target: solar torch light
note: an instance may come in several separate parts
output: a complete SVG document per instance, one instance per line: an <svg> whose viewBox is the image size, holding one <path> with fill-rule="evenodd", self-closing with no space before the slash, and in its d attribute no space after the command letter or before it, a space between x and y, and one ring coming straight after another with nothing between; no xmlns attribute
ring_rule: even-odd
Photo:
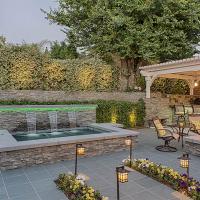
<svg viewBox="0 0 200 200"><path fill-rule="evenodd" d="M183 154L181 157L177 158L180 160L180 167L186 169L187 175L187 185L188 187L189 175L189 171L190 163L190 159L189 154L185 154L187 153Z"/></svg>
<svg viewBox="0 0 200 200"><path fill-rule="evenodd" d="M75 157L76 155L75 160L75 174L74 172L75 176L77 176L77 166L78 156L86 155L85 154L85 147L81 144L76 144L76 150Z"/></svg>
<svg viewBox="0 0 200 200"><path fill-rule="evenodd" d="M130 157L129 167L131 167L132 163L132 158L133 144L133 137L132 136L128 136L125 140L125 144L129 147L129 159Z"/></svg>

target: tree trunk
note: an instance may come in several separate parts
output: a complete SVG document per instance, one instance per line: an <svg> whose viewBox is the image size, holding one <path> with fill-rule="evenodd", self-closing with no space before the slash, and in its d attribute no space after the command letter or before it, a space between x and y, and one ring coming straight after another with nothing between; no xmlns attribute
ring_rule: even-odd
<svg viewBox="0 0 200 200"><path fill-rule="evenodd" d="M138 76L140 74L139 69L140 62L135 59L131 58L121 58L115 55L112 55L112 58L115 64L119 69L120 73L120 85L119 89L122 91L135 89L134 88L134 86L136 82L136 76Z"/></svg>

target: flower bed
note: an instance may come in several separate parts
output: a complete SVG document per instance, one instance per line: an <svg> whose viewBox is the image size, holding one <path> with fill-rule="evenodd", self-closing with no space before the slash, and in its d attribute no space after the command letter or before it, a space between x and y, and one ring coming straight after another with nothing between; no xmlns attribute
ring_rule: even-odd
<svg viewBox="0 0 200 200"><path fill-rule="evenodd" d="M58 188L65 193L65 194L69 199L70 200L108 200L108 198L107 197L103 197L99 192L94 190L93 188L86 185L83 179L75 176L71 174L60 174L57 180L55 180L56 183Z"/></svg>
<svg viewBox="0 0 200 200"><path fill-rule="evenodd" d="M167 185L175 190L182 192L183 192L193 199L196 200L200 200L200 183L190 176L188 179L186 174L181 174L178 172L168 167L164 166L163 165L154 163L147 159L136 159L132 161L132 168L146 175L151 177L156 180L162 183ZM130 165L130 161L128 160L124 160L125 167ZM188 187L188 191L187 193L187 189Z"/></svg>

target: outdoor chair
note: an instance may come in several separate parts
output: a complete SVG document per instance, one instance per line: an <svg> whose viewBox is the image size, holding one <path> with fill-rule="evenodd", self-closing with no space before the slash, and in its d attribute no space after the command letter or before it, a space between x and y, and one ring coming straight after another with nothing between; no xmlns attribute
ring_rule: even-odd
<svg viewBox="0 0 200 200"><path fill-rule="evenodd" d="M189 130L195 133L200 134L200 115L190 115L189 117L190 129Z"/></svg>
<svg viewBox="0 0 200 200"><path fill-rule="evenodd" d="M194 110L192 105L184 105L184 120L186 124L189 122L189 116L194 114Z"/></svg>
<svg viewBox="0 0 200 200"><path fill-rule="evenodd" d="M163 127L163 126L159 118L158 117L154 117L156 118L153 118L153 122L156 129L157 135L159 140L160 139L164 140L164 145L160 145L155 148L159 151L166 152L176 152L177 150L177 148L170 146L170 142L177 139L176 136L178 136L178 132L176 128L172 127Z"/></svg>
<svg viewBox="0 0 200 200"><path fill-rule="evenodd" d="M178 122L183 119L184 119L185 122L185 110L183 105L175 105L174 108L174 114L176 118L177 123Z"/></svg>
<svg viewBox="0 0 200 200"><path fill-rule="evenodd" d="M191 105L184 105L184 110L185 116L187 114L188 115L192 115L194 113L193 106Z"/></svg>

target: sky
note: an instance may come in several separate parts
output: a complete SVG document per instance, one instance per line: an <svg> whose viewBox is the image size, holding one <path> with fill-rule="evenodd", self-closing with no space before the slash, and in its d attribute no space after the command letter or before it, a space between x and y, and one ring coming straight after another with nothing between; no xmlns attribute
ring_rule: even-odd
<svg viewBox="0 0 200 200"><path fill-rule="evenodd" d="M50 8L56 8L57 4L56 0L0 0L0 35L6 36L7 42L11 43L15 43L19 44L23 42L30 43L36 43L40 42L44 40L53 41L58 40L56 41L61 41L65 39L65 34L61 31L61 27L54 24L50 24L48 20L45 17L44 13L41 12L41 8L48 11Z"/></svg>

